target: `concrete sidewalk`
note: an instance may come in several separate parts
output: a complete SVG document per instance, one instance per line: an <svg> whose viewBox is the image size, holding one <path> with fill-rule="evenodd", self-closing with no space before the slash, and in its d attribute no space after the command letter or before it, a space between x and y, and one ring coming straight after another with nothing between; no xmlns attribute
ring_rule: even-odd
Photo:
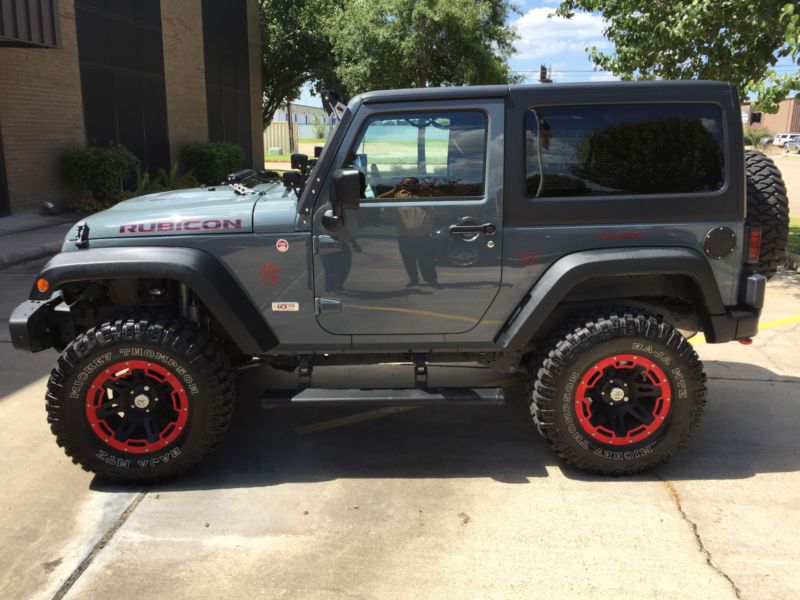
<svg viewBox="0 0 800 600"><path fill-rule="evenodd" d="M57 253L61 247L65 236L73 224L81 219L82 215L74 213L67 213L49 216L43 216L33 212L29 212L0 218L0 270L11 266Z"/></svg>

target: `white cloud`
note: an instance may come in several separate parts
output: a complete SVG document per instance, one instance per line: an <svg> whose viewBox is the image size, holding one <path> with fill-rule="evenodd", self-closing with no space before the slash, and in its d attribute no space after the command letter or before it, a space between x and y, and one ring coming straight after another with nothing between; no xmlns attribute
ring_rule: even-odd
<svg viewBox="0 0 800 600"><path fill-rule="evenodd" d="M515 59L534 60L578 52L584 53L584 49L594 45L602 49L607 49L611 46L602 34L605 24L601 16L587 13L576 13L570 20L558 17L547 18L555 9L548 7L540 7L528 10L513 23L520 37L516 44Z"/></svg>

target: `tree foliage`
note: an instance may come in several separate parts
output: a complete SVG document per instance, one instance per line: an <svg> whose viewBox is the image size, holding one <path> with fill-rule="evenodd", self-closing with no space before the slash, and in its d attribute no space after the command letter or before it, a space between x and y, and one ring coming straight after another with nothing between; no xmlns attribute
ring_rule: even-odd
<svg viewBox="0 0 800 600"><path fill-rule="evenodd" d="M338 9L332 0L260 0L260 23L262 43L262 53L263 119L265 128L269 125L276 111L287 103L299 98L301 86L312 80L318 87L336 84L329 41L324 29L324 22L332 17Z"/></svg>
<svg viewBox="0 0 800 600"><path fill-rule="evenodd" d="M776 111L778 102L800 87L800 73L779 72L773 67L780 61L800 66L800 25L797 4L779 0L668 0L644 3L633 0L564 0L555 13L569 18L577 11L601 13L606 21L605 36L615 45L612 53L603 53L595 47L587 48L595 65L627 79L713 79L729 81L737 85L743 94L756 93L758 106L765 111Z"/></svg>
<svg viewBox="0 0 800 600"><path fill-rule="evenodd" d="M336 63L334 70L341 83L342 91L348 96L370 90L415 87L503 83L517 80L507 64L517 35L505 22L508 15L518 9L507 0L350 0L327 22L326 31Z"/></svg>

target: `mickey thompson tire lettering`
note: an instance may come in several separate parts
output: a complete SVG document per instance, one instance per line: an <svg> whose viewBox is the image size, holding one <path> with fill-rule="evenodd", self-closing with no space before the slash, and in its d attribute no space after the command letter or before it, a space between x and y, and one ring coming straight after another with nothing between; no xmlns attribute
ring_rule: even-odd
<svg viewBox="0 0 800 600"><path fill-rule="evenodd" d="M612 306L599 309L584 318L565 323L559 332L546 342L534 362L529 376L530 410L537 429L554 451L569 464L589 472L616 475L643 472L664 463L687 444L691 433L699 424L706 399L705 375L697 355L685 338L670 325L631 308ZM576 401L578 390L592 372L592 365L614 355L633 356L664 375L668 381L670 393L668 412L651 436L626 445L603 443L588 433L576 412Z"/></svg>
<svg viewBox="0 0 800 600"><path fill-rule="evenodd" d="M229 365L213 341L193 324L169 315L157 317L144 313L133 313L114 321L102 323L77 337L63 352L49 379L46 397L48 420L58 443L75 463L105 479L129 483L150 483L177 476L209 454L221 440L230 423L234 397L233 380ZM105 430L97 434L87 420L90 387L103 372L114 372L109 367L124 365L126 360L132 364L153 365L172 374L177 385L185 392L188 420L176 439L167 444L165 440L157 450L141 449L137 452L116 448L104 443Z"/></svg>

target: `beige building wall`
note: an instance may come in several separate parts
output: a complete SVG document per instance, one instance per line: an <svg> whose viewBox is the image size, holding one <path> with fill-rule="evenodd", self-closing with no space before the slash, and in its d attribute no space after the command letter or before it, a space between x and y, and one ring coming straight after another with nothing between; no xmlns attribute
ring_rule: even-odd
<svg viewBox="0 0 800 600"><path fill-rule="evenodd" d="M753 127L757 127L775 133L800 132L800 96L789 99L786 99L779 104L779 110L775 113L762 113L760 124L754 124ZM742 106L742 110L752 114L752 108L750 103L746 103Z"/></svg>
<svg viewBox="0 0 800 600"><path fill-rule="evenodd" d="M63 0L59 4L62 45L58 48L0 48L0 127L2 133L11 212L38 208L44 200L63 206L74 200L74 193L60 174L60 160L65 151L86 144L75 26L74 2Z"/></svg>
<svg viewBox="0 0 800 600"><path fill-rule="evenodd" d="M263 168L264 147L263 142L263 94L261 70L261 45L259 15L259 0L247 0L247 11L249 50L250 70L251 111L251 129L253 168Z"/></svg>
<svg viewBox="0 0 800 600"><path fill-rule="evenodd" d="M203 38L202 3L197 0L170 0L161 2L161 12L168 132L171 162L179 161L181 147L191 142L208 140L208 121Z"/></svg>

